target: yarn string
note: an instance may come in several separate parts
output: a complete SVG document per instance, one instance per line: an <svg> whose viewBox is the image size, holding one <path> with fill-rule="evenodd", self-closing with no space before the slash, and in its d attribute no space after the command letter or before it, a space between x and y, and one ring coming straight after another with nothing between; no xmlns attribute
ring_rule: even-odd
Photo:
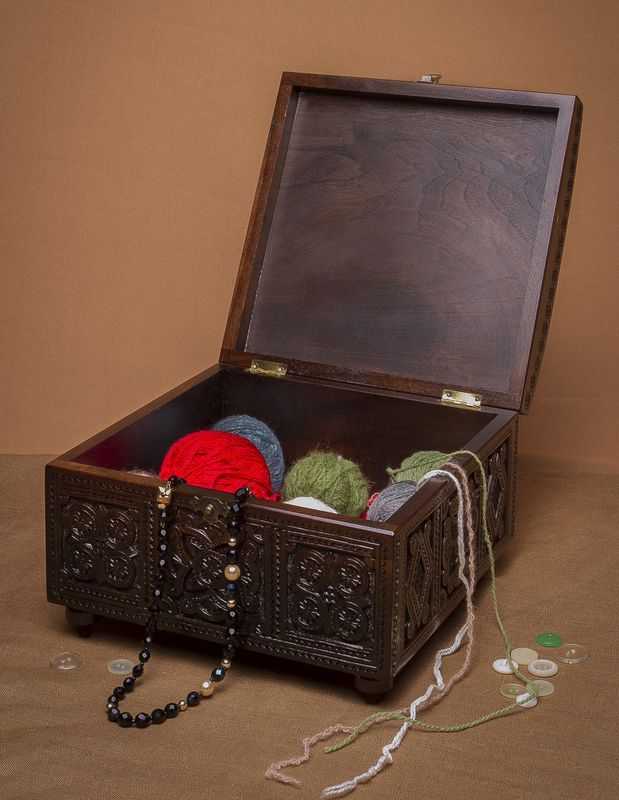
<svg viewBox="0 0 619 800"><path fill-rule="evenodd" d="M379 759L364 772L342 783L328 787L323 790L322 797L339 797L352 791L360 784L368 781L393 762L393 751L399 748L406 734L416 720L417 710L428 702L436 690L443 698L455 683L452 679L448 689L443 678L441 669L443 656L452 654L460 648L464 635L468 634L470 644L458 679L468 671L471 659L474 615L472 598L475 584L475 561L474 557L475 543L472 521L472 513L467 514L469 554L469 570L470 580L466 578L465 569L464 519L465 492L469 503L468 480L462 481L452 473L444 469L435 469L426 474L420 483L424 483L434 477L446 477L453 481L458 495L457 536L458 562L458 575L466 590L467 620L457 633L450 647L439 650L435 656L433 671L435 682L429 685L424 693L412 701L406 715L401 712L379 712L362 721L342 742L325 749L329 753L344 748L355 740L367 727L367 722L398 718L403 719L404 723L389 743L383 747Z"/></svg>
<svg viewBox="0 0 619 800"><path fill-rule="evenodd" d="M467 481L462 481L462 488L452 473L444 472L455 483L459 501L458 512L458 573L466 588L467 602L467 620L457 633L451 645L438 651L434 660L433 673L439 690L434 699L431 696L435 687L434 683L418 701L412 711L407 706L395 712L379 712L369 717L356 727L339 724L328 728L302 741L303 755L294 757L272 764L266 771L267 778L287 783L301 784L299 780L281 772L285 767L297 766L309 760L311 748L316 744L329 738L335 733L351 733L357 730L355 738L374 724L385 721L385 714L400 713L404 716L415 714L418 707L431 705L447 693L455 683L463 677L469 669L472 655L472 643L470 635L466 651L465 662L457 673L445 685L441 672L443 656L450 655L458 650L466 633L473 630L474 612L472 597L475 584L475 533L472 517L472 508ZM463 494L466 511L469 576L468 581L464 570L465 558L463 524ZM466 478L464 471L456 464L449 464L457 471ZM400 732L402 739L409 728L409 725L404 725ZM386 755L390 763L392 759L389 750ZM363 781L363 776L358 776L359 781ZM373 776L372 772L365 780Z"/></svg>

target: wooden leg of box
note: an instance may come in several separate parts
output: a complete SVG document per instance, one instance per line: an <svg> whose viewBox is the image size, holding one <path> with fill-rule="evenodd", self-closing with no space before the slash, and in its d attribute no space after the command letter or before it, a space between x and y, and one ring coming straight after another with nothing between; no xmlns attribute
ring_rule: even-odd
<svg viewBox="0 0 619 800"><path fill-rule="evenodd" d="M65 612L66 619L69 624L76 628L78 635L82 638L87 638L91 635L93 625L96 620L95 616L91 613L66 607Z"/></svg>
<svg viewBox="0 0 619 800"><path fill-rule="evenodd" d="M383 679L378 680L369 678L362 676L356 676L354 683L355 688L364 695L366 702L373 704L380 702L391 689L393 686L393 678Z"/></svg>

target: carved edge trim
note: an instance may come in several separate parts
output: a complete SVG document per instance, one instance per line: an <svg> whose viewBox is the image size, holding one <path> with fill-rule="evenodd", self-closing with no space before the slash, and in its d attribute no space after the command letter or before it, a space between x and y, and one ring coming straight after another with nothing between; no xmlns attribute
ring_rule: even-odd
<svg viewBox="0 0 619 800"><path fill-rule="evenodd" d="M537 354L532 368L528 377L528 388L523 407L524 413L529 410L540 371L542 359L546 344L560 269L573 190L580 139L582 112L582 104L576 102L575 114L570 133L571 149L565 157L570 159L568 174L564 176L562 182L565 189L565 193L559 231L556 241L551 278L540 299L540 309L545 303L545 313L537 345Z"/></svg>

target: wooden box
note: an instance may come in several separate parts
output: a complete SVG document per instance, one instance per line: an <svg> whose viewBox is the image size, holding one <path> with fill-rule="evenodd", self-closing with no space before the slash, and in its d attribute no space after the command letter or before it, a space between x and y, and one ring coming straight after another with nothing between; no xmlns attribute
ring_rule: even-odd
<svg viewBox="0 0 619 800"><path fill-rule="evenodd" d="M143 624L155 569L157 480L127 472L131 467L157 471L172 441L232 413L251 414L267 422L280 438L288 464L315 447L330 448L358 461L376 490L387 485L386 469L417 450L476 450L488 470L488 525L498 553L513 534L518 415L529 408L547 335L566 228L580 126L581 104L575 96L288 73L282 79L219 363L49 464L46 481L48 599L66 607L68 619L84 630L97 614ZM456 499L452 483L435 479L427 484L385 524L253 499L246 505L240 601L245 613L240 642L242 648L349 673L368 697L382 693L464 596L456 574ZM171 531L171 563L160 620L162 628L213 641L224 641L225 590L221 571L227 534L218 514L231 495L184 485L175 492L176 515ZM480 477L471 458L459 459L468 473L479 519ZM488 565L478 536L479 569ZM473 406L451 404L460 392Z"/></svg>

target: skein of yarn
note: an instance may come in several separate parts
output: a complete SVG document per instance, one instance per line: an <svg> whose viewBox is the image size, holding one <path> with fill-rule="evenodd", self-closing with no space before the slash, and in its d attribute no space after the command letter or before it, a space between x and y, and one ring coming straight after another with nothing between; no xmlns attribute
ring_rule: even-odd
<svg viewBox="0 0 619 800"><path fill-rule="evenodd" d="M286 504L333 513L337 513L335 510L320 500L316 498L305 496L301 496L284 502L286 502Z"/></svg>
<svg viewBox="0 0 619 800"><path fill-rule="evenodd" d="M317 450L296 461L285 476L283 490L284 501L301 496L317 498L342 515L358 516L366 509L369 491L369 486L358 465L334 452Z"/></svg>
<svg viewBox="0 0 619 800"><path fill-rule="evenodd" d="M272 492L269 469L261 453L249 440L233 434L216 431L197 431L181 438L172 445L164 459L159 474L162 479L167 479L174 475L185 479L189 484L205 488L233 492L247 485L257 499L280 500L279 495Z"/></svg>
<svg viewBox="0 0 619 800"><path fill-rule="evenodd" d="M388 485L384 490L380 492L369 508L367 514L367 519L380 522L385 522L409 499L416 493L419 487L415 481L403 480Z"/></svg>
<svg viewBox="0 0 619 800"><path fill-rule="evenodd" d="M222 419L212 426L211 430L225 432L237 435L247 439L255 445L265 459L270 473L272 490L277 492L281 489L285 467L284 457L280 443L276 435L268 425L259 419L246 415L233 415Z"/></svg>
<svg viewBox="0 0 619 800"><path fill-rule="evenodd" d="M440 467L449 459L449 455L438 451L419 451L404 459L399 468L393 469L388 467L387 474L395 481L419 481L427 472Z"/></svg>

